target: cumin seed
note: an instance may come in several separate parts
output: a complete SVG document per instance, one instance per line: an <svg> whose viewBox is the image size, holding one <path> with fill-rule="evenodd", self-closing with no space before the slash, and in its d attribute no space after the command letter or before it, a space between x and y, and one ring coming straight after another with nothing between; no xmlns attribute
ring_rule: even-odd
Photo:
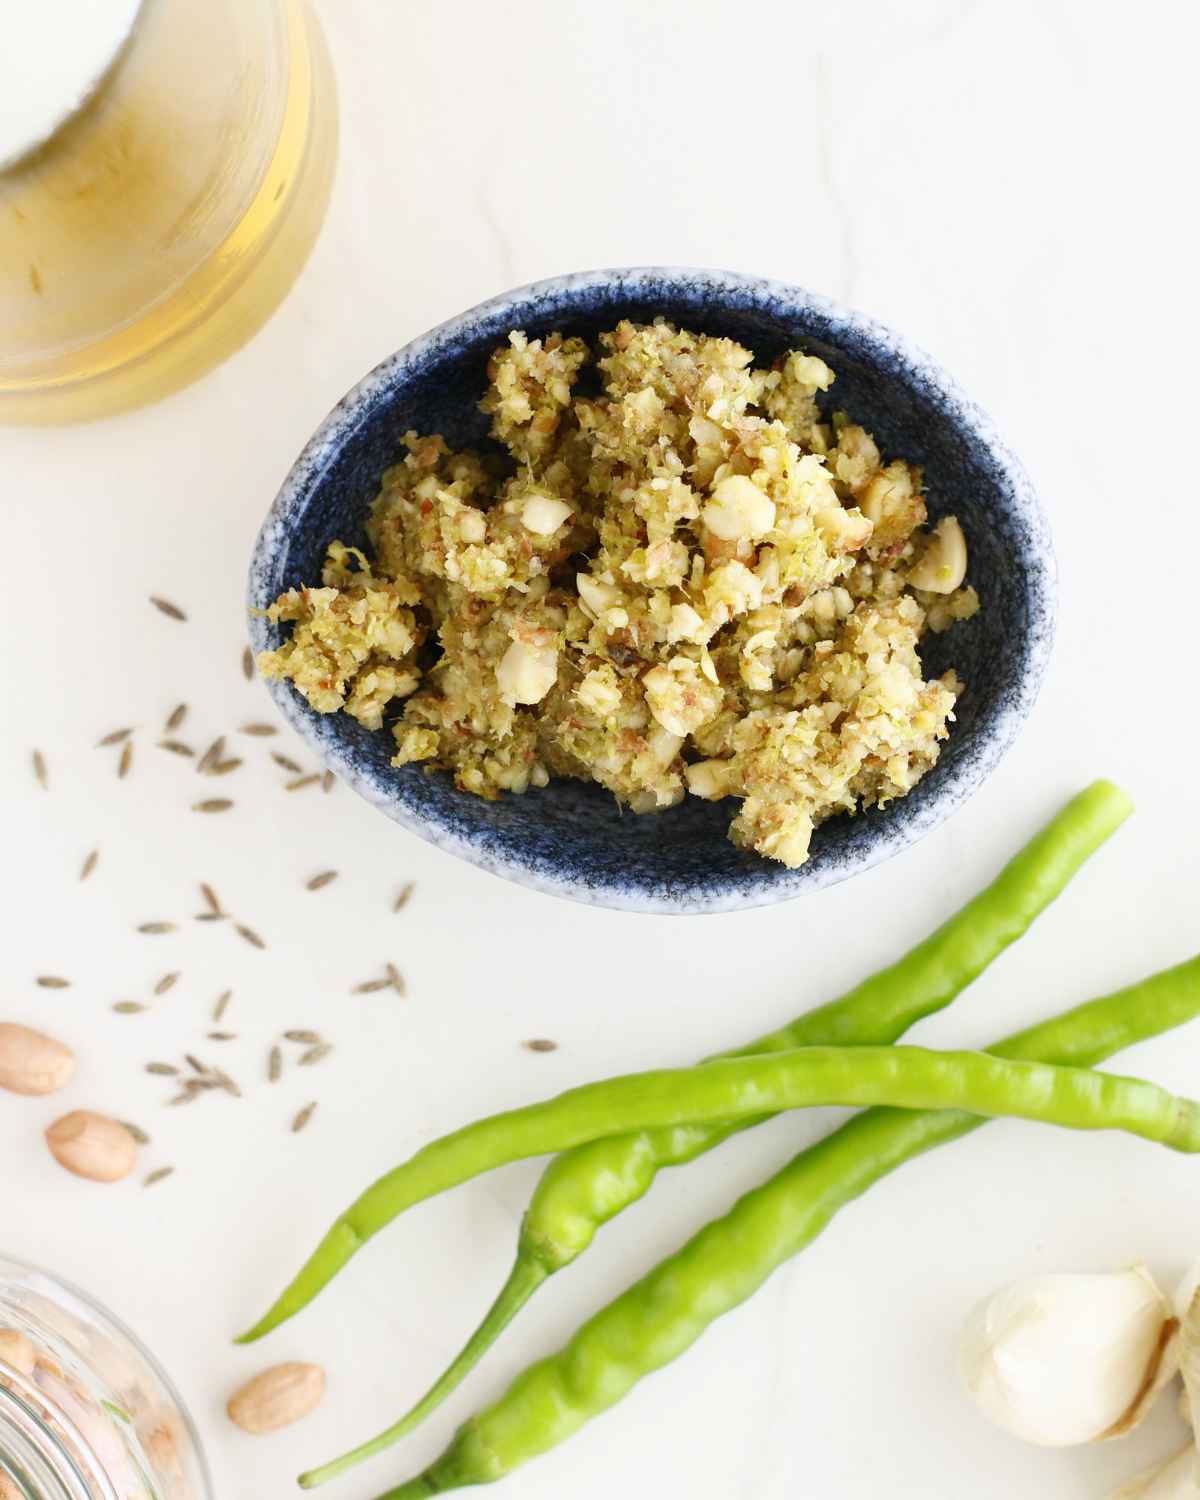
<svg viewBox="0 0 1200 1500"><path fill-rule="evenodd" d="M64 989L70 987L71 981L63 977L54 975L44 975L36 977L36 984L40 987L47 989Z"/></svg>
<svg viewBox="0 0 1200 1500"><path fill-rule="evenodd" d="M176 621L186 621L187 617L183 610L169 600L158 596L150 596L150 602L163 614Z"/></svg>
<svg viewBox="0 0 1200 1500"><path fill-rule="evenodd" d="M196 768L197 773L202 774L208 773L213 765L223 757L225 744L225 735L220 735L210 744L198 761Z"/></svg>
<svg viewBox="0 0 1200 1500"><path fill-rule="evenodd" d="M153 1170L147 1175L143 1181L143 1187L150 1187L172 1175L176 1169L172 1166L168 1166Z"/></svg>
<svg viewBox="0 0 1200 1500"><path fill-rule="evenodd" d="M178 1106L192 1102L200 1097L199 1091L185 1087L181 1092L177 1094L167 1101L169 1106Z"/></svg>
<svg viewBox="0 0 1200 1500"><path fill-rule="evenodd" d="M127 740L133 731L131 727L124 727L112 731L101 738L97 743L97 747L107 747L122 743Z"/></svg>
<svg viewBox="0 0 1200 1500"><path fill-rule="evenodd" d="M113 1004L112 1009L116 1014L128 1015L140 1013L146 1011L146 1006L140 1002L132 1001L120 1001Z"/></svg>
<svg viewBox="0 0 1200 1500"><path fill-rule="evenodd" d="M195 751L192 747L181 741L170 739L157 741L157 747L181 757L195 757Z"/></svg>
<svg viewBox="0 0 1200 1500"><path fill-rule="evenodd" d="M39 749L32 750L31 761L35 778L42 789L48 790L48 769L44 755Z"/></svg>
<svg viewBox="0 0 1200 1500"><path fill-rule="evenodd" d="M253 737L268 737L276 735L278 731L275 725L262 722L251 722L241 726L240 732Z"/></svg>
<svg viewBox="0 0 1200 1500"><path fill-rule="evenodd" d="M135 1123L127 1121L120 1122L123 1127L133 1138L138 1145L144 1146L151 1144L151 1138L148 1133Z"/></svg>
<svg viewBox="0 0 1200 1500"><path fill-rule="evenodd" d="M212 1019L214 1023L218 1023L222 1020L233 994L232 990L225 990L215 1002Z"/></svg>
<svg viewBox="0 0 1200 1500"><path fill-rule="evenodd" d="M298 1066L307 1066L317 1064L333 1052L333 1046L327 1043L323 1043L307 1049L298 1059Z"/></svg>
<svg viewBox="0 0 1200 1500"><path fill-rule="evenodd" d="M332 791L336 779L332 771L326 770L321 777L323 793L328 793Z"/></svg>
<svg viewBox="0 0 1200 1500"><path fill-rule="evenodd" d="M212 1080L215 1086L220 1088L235 1097L242 1098L242 1092L236 1083L226 1072L218 1068L212 1071Z"/></svg>
<svg viewBox="0 0 1200 1500"><path fill-rule="evenodd" d="M282 1074L283 1062L282 1051L278 1045L273 1045L270 1050L268 1057L268 1081L273 1083L278 1081Z"/></svg>
<svg viewBox="0 0 1200 1500"><path fill-rule="evenodd" d="M156 1076L171 1077L178 1076L179 1069L171 1064L160 1062L151 1062L145 1065L145 1071L149 1074Z"/></svg>
<svg viewBox="0 0 1200 1500"><path fill-rule="evenodd" d="M207 912L195 914L193 919L198 922L212 922L226 920L228 914L221 912Z"/></svg>
<svg viewBox="0 0 1200 1500"><path fill-rule="evenodd" d="M118 779L124 779L131 768L133 759L133 742L128 740L124 743L118 763L117 772Z"/></svg>
<svg viewBox="0 0 1200 1500"><path fill-rule="evenodd" d="M403 998L407 998L407 988L405 980L393 963L389 961L386 965L385 970L388 982L395 991Z"/></svg>
<svg viewBox="0 0 1200 1500"><path fill-rule="evenodd" d="M200 882L199 889L210 912L215 915L224 915L221 905L213 887L205 882Z"/></svg>
<svg viewBox="0 0 1200 1500"><path fill-rule="evenodd" d="M301 776L285 785L285 790L289 792L305 788L316 783L321 780L320 775L313 773Z"/></svg>
<svg viewBox="0 0 1200 1500"><path fill-rule="evenodd" d="M279 766L295 775L302 774L303 770L302 766L286 755L279 752L272 752L272 758Z"/></svg>
<svg viewBox="0 0 1200 1500"><path fill-rule="evenodd" d="M215 776L225 775L234 771L243 764L242 759L234 757L216 762L210 767L209 774Z"/></svg>
<svg viewBox="0 0 1200 1500"><path fill-rule="evenodd" d="M267 945L259 934L247 926L240 924L236 924L236 931L246 942L258 949L265 949Z"/></svg>
<svg viewBox="0 0 1200 1500"><path fill-rule="evenodd" d="M188 705L180 702L172 711L165 722L164 733L170 734L181 726L188 712Z"/></svg>
<svg viewBox="0 0 1200 1500"><path fill-rule="evenodd" d="M224 1042L236 1040L236 1034L222 1031L210 1031L207 1035L209 1040L220 1042Z"/></svg>
<svg viewBox="0 0 1200 1500"><path fill-rule="evenodd" d="M168 921L152 921L138 925L137 932L148 935L159 935L174 932L176 928L176 923Z"/></svg>
<svg viewBox="0 0 1200 1500"><path fill-rule="evenodd" d="M198 1074L203 1075L207 1073L207 1068L193 1054L184 1054L186 1063Z"/></svg>
<svg viewBox="0 0 1200 1500"><path fill-rule="evenodd" d="M387 978L381 978L362 982L352 988L351 994L364 994L375 993L391 987L391 980Z"/></svg>
<svg viewBox="0 0 1200 1500"><path fill-rule="evenodd" d="M527 1050L538 1053L548 1053L558 1049L558 1044L551 1040L543 1038L535 1038L521 1043Z"/></svg>
<svg viewBox="0 0 1200 1500"><path fill-rule="evenodd" d="M94 871L99 860L100 853L99 849L93 849L86 857L81 868L79 878L80 882L86 881Z"/></svg>
<svg viewBox="0 0 1200 1500"><path fill-rule="evenodd" d="M326 870L312 877L306 884L305 889L309 891L318 891L338 878L338 870Z"/></svg>
<svg viewBox="0 0 1200 1500"><path fill-rule="evenodd" d="M243 675L247 681L252 681L254 677L254 657L251 647L248 645L243 648L241 662Z"/></svg>
<svg viewBox="0 0 1200 1500"><path fill-rule="evenodd" d="M231 809L234 805L232 800L224 798L211 798L202 800L192 805L192 810L203 813L219 813Z"/></svg>
<svg viewBox="0 0 1200 1500"><path fill-rule="evenodd" d="M293 1133L298 1133L304 1129L311 1119L317 1107L317 1101L312 1101L303 1107L293 1119L291 1129Z"/></svg>
<svg viewBox="0 0 1200 1500"><path fill-rule="evenodd" d="M407 905L415 889L415 882L408 882L400 891L395 900L393 907L393 912L398 913Z"/></svg>
<svg viewBox="0 0 1200 1500"><path fill-rule="evenodd" d="M305 1029L292 1029L284 1032L283 1036L285 1040L293 1042L312 1045L321 1043L324 1039L316 1031Z"/></svg>
<svg viewBox="0 0 1200 1500"><path fill-rule="evenodd" d="M180 971L165 973L154 986L153 995L158 996L166 994L177 982L180 976Z"/></svg>

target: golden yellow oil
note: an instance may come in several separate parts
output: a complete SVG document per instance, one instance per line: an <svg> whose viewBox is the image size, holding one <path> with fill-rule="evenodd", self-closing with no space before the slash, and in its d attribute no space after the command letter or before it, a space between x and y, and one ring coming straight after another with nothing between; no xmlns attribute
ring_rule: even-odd
<svg viewBox="0 0 1200 1500"><path fill-rule="evenodd" d="M336 154L337 118L333 79L322 35L303 0L147 0L130 45L93 101L37 153L0 177L0 422L63 422L100 416L156 399L199 376L243 344L275 310L305 262L325 216Z"/></svg>

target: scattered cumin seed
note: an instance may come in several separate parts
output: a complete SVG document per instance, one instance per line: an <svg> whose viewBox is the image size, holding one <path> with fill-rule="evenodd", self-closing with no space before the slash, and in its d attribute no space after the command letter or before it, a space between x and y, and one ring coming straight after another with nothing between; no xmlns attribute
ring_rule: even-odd
<svg viewBox="0 0 1200 1500"><path fill-rule="evenodd" d="M48 989L63 989L71 986L71 981L64 977L53 975L44 975L36 977L36 984L40 987Z"/></svg>
<svg viewBox="0 0 1200 1500"><path fill-rule="evenodd" d="M86 881L94 871L99 860L100 853L99 849L93 849L86 857L81 868L79 878L80 882Z"/></svg>
<svg viewBox="0 0 1200 1500"><path fill-rule="evenodd" d="M133 759L133 745L131 741L126 741L123 746L117 769L117 775L119 779L124 779L131 768Z"/></svg>
<svg viewBox="0 0 1200 1500"><path fill-rule="evenodd" d="M43 754L40 750L36 749L32 751L31 760L34 776L40 786L48 791L48 773L47 764Z"/></svg>
<svg viewBox="0 0 1200 1500"><path fill-rule="evenodd" d="M214 1086L218 1087L235 1097L242 1098L242 1092L236 1083L226 1072L218 1068L212 1070L211 1076Z"/></svg>
<svg viewBox="0 0 1200 1500"><path fill-rule="evenodd" d="M521 1043L527 1050L539 1053L545 1053L554 1051L558 1049L558 1044L551 1040L543 1038L535 1038Z"/></svg>
<svg viewBox="0 0 1200 1500"><path fill-rule="evenodd" d="M116 1014L128 1015L140 1013L146 1011L146 1006L140 1002L132 1001L120 1001L113 1004L112 1009Z"/></svg>
<svg viewBox="0 0 1200 1500"><path fill-rule="evenodd" d="M147 1175L143 1181L143 1187L150 1187L172 1175L176 1169L172 1166L168 1166L153 1170Z"/></svg>
<svg viewBox="0 0 1200 1500"><path fill-rule="evenodd" d="M311 1119L317 1107L317 1101L312 1101L306 1105L297 1113L292 1122L291 1129L293 1133L298 1133L305 1128Z"/></svg>
<svg viewBox="0 0 1200 1500"><path fill-rule="evenodd" d="M158 748L182 757L195 757L195 751L192 747L183 742L171 739L157 741Z"/></svg>
<svg viewBox="0 0 1200 1500"><path fill-rule="evenodd" d="M211 798L202 800L192 805L192 810L204 813L219 813L231 809L234 805L232 800L224 798Z"/></svg>
<svg viewBox="0 0 1200 1500"><path fill-rule="evenodd" d="M223 757L225 744L225 735L220 735L209 745L200 758L196 767L197 774L207 774L212 766Z"/></svg>
<svg viewBox="0 0 1200 1500"><path fill-rule="evenodd" d="M318 891L338 878L338 870L326 870L314 876L306 882L305 889L309 891Z"/></svg>
<svg viewBox="0 0 1200 1500"><path fill-rule="evenodd" d="M228 914L221 912L206 912L194 914L194 920L198 922L212 922L226 920Z"/></svg>
<svg viewBox="0 0 1200 1500"><path fill-rule="evenodd" d="M332 771L326 770L321 777L323 793L329 793L333 788L336 779Z"/></svg>
<svg viewBox="0 0 1200 1500"><path fill-rule="evenodd" d="M209 1040L220 1042L224 1042L236 1040L236 1034L223 1031L210 1031L207 1035Z"/></svg>
<svg viewBox="0 0 1200 1500"><path fill-rule="evenodd" d="M225 775L231 773L241 766L243 762L241 758L234 757L216 762L210 767L209 774L215 776Z"/></svg>
<svg viewBox="0 0 1200 1500"><path fill-rule="evenodd" d="M169 734L178 729L182 724L188 712L188 704L180 703L171 712L164 724L164 733Z"/></svg>
<svg viewBox="0 0 1200 1500"><path fill-rule="evenodd" d="M391 987L403 998L407 998L407 988L405 980L393 963L389 961L386 965L385 970L387 980Z"/></svg>
<svg viewBox="0 0 1200 1500"><path fill-rule="evenodd" d="M215 915L224 915L221 905L213 887L205 882L200 882L199 888L209 911Z"/></svg>
<svg viewBox="0 0 1200 1500"><path fill-rule="evenodd" d="M322 780L319 774L311 773L312 774L303 775L290 782L285 784L285 790L290 792L308 787Z"/></svg>
<svg viewBox="0 0 1200 1500"><path fill-rule="evenodd" d="M387 978L381 978L362 982L354 986L351 991L352 994L364 994L375 993L391 987L391 980Z"/></svg>
<svg viewBox="0 0 1200 1500"><path fill-rule="evenodd" d="M318 1032L307 1029L293 1029L283 1032L284 1040L304 1044L319 1044L324 1040Z"/></svg>
<svg viewBox="0 0 1200 1500"><path fill-rule="evenodd" d="M186 1087L180 1092L167 1101L169 1106L178 1106L192 1102L200 1097L199 1090Z"/></svg>
<svg viewBox="0 0 1200 1500"><path fill-rule="evenodd" d="M138 925L137 932L148 935L159 935L174 932L176 928L176 923L168 921L152 921Z"/></svg>
<svg viewBox="0 0 1200 1500"><path fill-rule="evenodd" d="M415 882L408 882L400 891L395 900L393 907L393 912L398 913L407 905L415 889Z"/></svg>
<svg viewBox="0 0 1200 1500"><path fill-rule="evenodd" d="M235 924L237 933L248 943L258 949L265 949L267 945L259 934L247 926L240 924Z"/></svg>
<svg viewBox="0 0 1200 1500"><path fill-rule="evenodd" d="M254 677L254 657L251 647L248 645L243 648L241 662L243 674L247 681L252 681Z"/></svg>
<svg viewBox="0 0 1200 1500"><path fill-rule="evenodd" d="M180 976L180 971L165 973L154 986L153 993L156 997L167 993L177 982Z"/></svg>
<svg viewBox="0 0 1200 1500"><path fill-rule="evenodd" d="M298 1059L298 1065L303 1066L313 1065L319 1063L334 1051L332 1044L323 1043L307 1049Z"/></svg>
<svg viewBox="0 0 1200 1500"><path fill-rule="evenodd" d="M279 752L272 752L272 759L285 770L297 775L302 774L303 768L296 762L286 755Z"/></svg>
<svg viewBox="0 0 1200 1500"><path fill-rule="evenodd" d="M203 1075L208 1071L204 1064L199 1061L193 1054L185 1054L185 1060L189 1066L197 1073Z"/></svg>
<svg viewBox="0 0 1200 1500"><path fill-rule="evenodd" d="M135 1123L127 1121L121 1121L122 1126L133 1138L137 1144L144 1146L151 1144L151 1138L147 1132Z"/></svg>
<svg viewBox="0 0 1200 1500"><path fill-rule="evenodd" d="M163 1062L151 1062L145 1065L145 1071L149 1074L156 1076L171 1077L178 1076L179 1069L173 1065Z"/></svg>
<svg viewBox="0 0 1200 1500"><path fill-rule="evenodd" d="M133 731L129 726L112 731L101 738L97 743L98 748L112 746L127 740Z"/></svg>
<svg viewBox="0 0 1200 1500"><path fill-rule="evenodd" d="M278 1045L273 1045L268 1056L268 1082L277 1082L282 1075L283 1061L282 1051Z"/></svg>
<svg viewBox="0 0 1200 1500"><path fill-rule="evenodd" d="M183 610L169 600L158 596L150 596L150 601L155 608L168 617L177 621L186 621L187 617Z"/></svg>
<svg viewBox="0 0 1200 1500"><path fill-rule="evenodd" d="M212 1019L214 1023L218 1023L222 1020L233 994L232 990L225 990L215 1002Z"/></svg>
<svg viewBox="0 0 1200 1500"><path fill-rule="evenodd" d="M267 737L274 736L278 731L275 725L262 722L251 722L241 726L240 732L253 737Z"/></svg>

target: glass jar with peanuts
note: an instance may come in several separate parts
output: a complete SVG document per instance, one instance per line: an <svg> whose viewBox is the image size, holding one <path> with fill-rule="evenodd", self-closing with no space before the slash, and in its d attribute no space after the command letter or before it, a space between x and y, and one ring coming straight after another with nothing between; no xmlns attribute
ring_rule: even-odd
<svg viewBox="0 0 1200 1500"><path fill-rule="evenodd" d="M83 1293L30 1266L0 1256L0 1500L211 1500L211 1483L195 1431L176 1391L159 1365L128 1329Z"/></svg>

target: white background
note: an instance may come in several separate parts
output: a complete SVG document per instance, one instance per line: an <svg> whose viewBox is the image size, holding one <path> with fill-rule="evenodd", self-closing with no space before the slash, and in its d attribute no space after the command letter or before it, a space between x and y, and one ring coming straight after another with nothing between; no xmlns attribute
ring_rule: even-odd
<svg viewBox="0 0 1200 1500"><path fill-rule="evenodd" d="M1198 945L1194 197L1194 26L1177 6L1005 0L731 6L704 0L439 5L436 0L327 0L321 7L342 89L343 150L327 229L292 297L251 345L201 384L154 408L85 429L0 433L4 526L0 1013L69 1039L82 1064L67 1094L41 1102L0 1095L0 1244L83 1283L137 1327L178 1377L202 1428L222 1500L288 1495L292 1474L367 1435L405 1407L456 1348L505 1271L537 1164L511 1168L424 1208L380 1238L310 1310L257 1349L233 1349L228 1337L260 1311L350 1195L421 1142L477 1114L619 1070L686 1061L776 1025L891 959L958 904L1070 793L1099 773L1125 783L1140 812L1033 934L919 1039L972 1045L1184 957ZM374 362L441 319L520 281L583 267L653 262L721 265L790 279L849 301L926 345L991 412L1042 488L1060 553L1062 622L1055 661L1036 717L985 791L918 849L846 885L778 908L725 917L658 919L571 907L479 874L398 830L343 788L285 796L264 742L246 741L232 814L201 819L188 804L218 789L152 746L163 716L183 697L194 744L272 709L239 672L244 565L259 522L290 462L330 405ZM954 1369L956 1331L972 1300L1019 1272L1117 1266L1141 1255L1172 1275L1200 1248L1200 1166L1142 1144L1000 1124L889 1179L682 1360L504 1489L521 1500L686 1494L696 1500L865 1500L868 1495L1095 1498L1181 1437L1170 1411L1117 1447L1061 1454L1024 1448L989 1428L963 1397ZM795 1117L751 1134L662 1184L544 1292L458 1398L408 1444L329 1493L364 1500L420 1467L469 1410L828 1123ZM50 1119L76 1105L110 1110L152 1131L142 1167L177 1166L162 1186L92 1187L58 1170L39 1138ZM292 1431L252 1440L222 1417L227 1392L267 1360L320 1360L331 1378L322 1410ZM173 1111L143 1062L191 1049L222 1058L247 1091ZM267 1046L284 1026L315 1026L338 1045L332 1059L270 1088L260 1079ZM1177 1087L1200 1089L1200 1029L1140 1048L1127 1065ZM224 927L191 924L200 879L270 940L259 954ZM122 783L96 738L121 723L139 724L134 772ZM412 998L347 993L391 958L406 972ZM143 1017L109 1010L176 968L184 978ZM229 985L237 1044L204 1042L209 1005ZM148 593L171 595L191 616L178 626L148 608ZM35 744L48 756L52 789L39 792L28 769ZM305 1135L288 1134L288 1119L310 1097L321 1105ZM142 938L135 924L180 919L177 936ZM317 895L302 881L327 866L343 876ZM418 890L401 916L388 903L409 878ZM98 844L100 869L81 887L78 864ZM35 989L44 972L70 975L71 990ZM519 1043L552 1036L561 1050L535 1056Z"/></svg>

